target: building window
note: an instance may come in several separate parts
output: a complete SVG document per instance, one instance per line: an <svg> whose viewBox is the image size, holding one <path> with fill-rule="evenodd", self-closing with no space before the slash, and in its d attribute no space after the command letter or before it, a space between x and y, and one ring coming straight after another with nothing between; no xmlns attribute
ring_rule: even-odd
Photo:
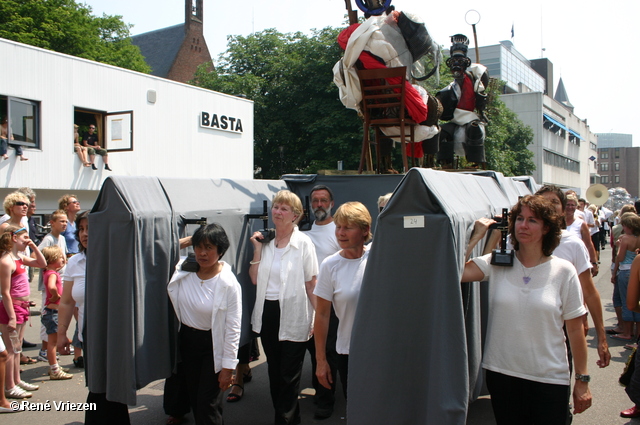
<svg viewBox="0 0 640 425"><path fill-rule="evenodd" d="M607 148L604 148L600 150L600 158L603 159L608 159L609 157L609 153Z"/></svg>
<svg viewBox="0 0 640 425"><path fill-rule="evenodd" d="M614 169L615 171L619 171L620 169L620 164L619 162L615 162L614 165Z"/></svg>
<svg viewBox="0 0 640 425"><path fill-rule="evenodd" d="M609 163L600 163L600 171L608 171L609 169Z"/></svg>
<svg viewBox="0 0 640 425"><path fill-rule="evenodd" d="M591 150L595 150L593 151L597 150L597 145L595 143L591 142L590 141L590 146Z"/></svg>
<svg viewBox="0 0 640 425"><path fill-rule="evenodd" d="M580 173L580 162L576 161L562 155L557 154L553 152L545 150L544 153L544 163L553 166L577 173Z"/></svg>
<svg viewBox="0 0 640 425"><path fill-rule="evenodd" d="M614 183L618 184L619 182L620 184L620 177L619 175L615 175L614 178Z"/></svg>
<svg viewBox="0 0 640 425"><path fill-rule="evenodd" d="M7 132L9 136L9 143L23 146L31 148L40 148L40 123L39 114L40 106L39 102L8 96L4 96L0 95L0 115L3 121L6 117L8 126Z"/></svg>
<svg viewBox="0 0 640 425"><path fill-rule="evenodd" d="M615 148L614 155L615 158L619 158L620 156L620 148Z"/></svg>
<svg viewBox="0 0 640 425"><path fill-rule="evenodd" d="M608 184L609 182L609 176L602 176L601 179L601 183L604 184Z"/></svg>

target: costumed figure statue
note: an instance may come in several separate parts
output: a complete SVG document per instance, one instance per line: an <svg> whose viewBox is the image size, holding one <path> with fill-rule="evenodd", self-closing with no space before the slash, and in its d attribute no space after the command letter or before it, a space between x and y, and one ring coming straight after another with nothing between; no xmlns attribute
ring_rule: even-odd
<svg viewBox="0 0 640 425"><path fill-rule="evenodd" d="M437 157L440 164L445 168L454 168L454 155L464 156L469 163L481 164L484 168L486 163L484 146L485 134L485 126L488 122L484 112L487 102L487 95L484 91L488 88L489 78L486 67L480 64L472 63L467 56L469 40L465 35L458 34L451 36L450 58L445 62L453 73L454 81L436 95L443 107L441 119L448 122L442 125L439 137L439 149Z"/></svg>
<svg viewBox="0 0 640 425"><path fill-rule="evenodd" d="M365 12L366 21L362 24L354 23L339 34L337 42L345 52L343 57L334 67L334 83L338 86L341 101L347 108L354 109L362 116L361 104L362 96L357 70L398 67L407 66L405 105L409 117L420 125L415 126L414 140L421 142L407 143L407 155L422 160L424 154L422 141L429 140L435 141L435 147L429 146L429 153L437 152L438 139L433 137L439 133L438 120L442 109L435 97L429 95L423 87L410 84L412 74L424 73L422 64L418 61L425 55L430 55L434 68L421 79L434 75L439 76L439 66L442 58L439 46L431 39L422 20L414 15L403 12L395 11L389 0L357 0L358 7ZM386 138L386 150L384 143L385 139L381 140L382 161L382 170L392 170L391 161L391 138ZM382 128L384 134L399 135L399 127ZM399 141L395 136L392 140Z"/></svg>

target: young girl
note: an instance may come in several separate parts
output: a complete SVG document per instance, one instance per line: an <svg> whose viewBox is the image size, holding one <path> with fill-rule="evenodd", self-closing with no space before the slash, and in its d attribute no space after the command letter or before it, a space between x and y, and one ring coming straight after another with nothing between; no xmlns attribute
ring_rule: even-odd
<svg viewBox="0 0 640 425"><path fill-rule="evenodd" d="M24 331L24 325L29 317L29 298L30 290L28 278L27 267L46 268L46 261L34 242L30 240L27 229L9 225L4 229L0 237L0 289L2 296L2 302L0 306L0 331L9 355L6 363L5 394L7 398L22 399L33 396L29 391L37 390L39 386L28 384L20 379L20 353L15 353L8 334L16 330L22 342ZM34 254L36 259L21 254L28 246Z"/></svg>
<svg viewBox="0 0 640 425"><path fill-rule="evenodd" d="M42 253L47 262L47 266L43 273L43 281L46 292L46 298L43 313L41 317L41 321L46 330L48 341L47 359L50 367L49 374L51 380L62 380L71 379L73 375L65 372L58 364L56 355L58 324L58 308L62 292L62 281L59 272L65 265L65 255L63 251L58 245L43 248Z"/></svg>

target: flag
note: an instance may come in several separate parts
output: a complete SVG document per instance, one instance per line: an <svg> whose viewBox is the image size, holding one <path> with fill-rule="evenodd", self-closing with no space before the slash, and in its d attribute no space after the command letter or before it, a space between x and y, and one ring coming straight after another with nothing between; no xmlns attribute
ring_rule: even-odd
<svg viewBox="0 0 640 425"><path fill-rule="evenodd" d="M514 37L514 25L512 22L511 35L512 40Z"/></svg>

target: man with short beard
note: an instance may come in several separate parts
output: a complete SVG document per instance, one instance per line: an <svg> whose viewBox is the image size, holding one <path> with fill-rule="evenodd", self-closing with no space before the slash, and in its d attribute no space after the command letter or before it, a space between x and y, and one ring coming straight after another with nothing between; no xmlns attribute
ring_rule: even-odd
<svg viewBox="0 0 640 425"><path fill-rule="evenodd" d="M332 211L334 204L333 193L329 187L322 185L316 185L312 189L310 194L311 204L315 220L311 229L305 233L309 236L315 246L319 266L326 257L338 252L340 248L335 233L336 226L333 220ZM316 370L315 341L313 337L309 341L307 347L312 357L312 376L313 386L316 391L315 400L317 407L314 417L318 419L326 419L332 415L335 398L335 381L330 391L319 383L315 374ZM326 356L332 372L332 376L337 377L337 366L336 362L337 352L335 352L338 321L332 306L326 349Z"/></svg>

